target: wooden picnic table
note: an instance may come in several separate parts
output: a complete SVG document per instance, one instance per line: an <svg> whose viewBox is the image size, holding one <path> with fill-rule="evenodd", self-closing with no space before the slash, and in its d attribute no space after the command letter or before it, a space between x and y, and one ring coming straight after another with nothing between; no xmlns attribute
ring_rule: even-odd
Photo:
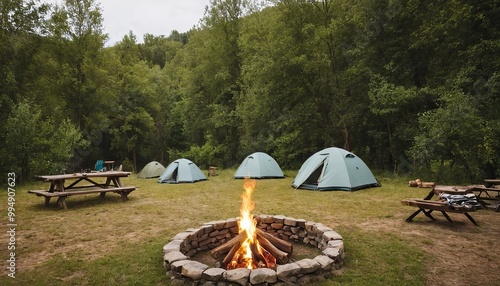
<svg viewBox="0 0 500 286"><path fill-rule="evenodd" d="M496 185L500 185L500 179L484 179L485 187L486 185L487 184Z"/></svg>
<svg viewBox="0 0 500 286"><path fill-rule="evenodd" d="M424 199L425 200L429 200L433 198L435 196L439 197L440 195L441 194L446 193L444 194L459 195L464 195L472 192L471 188L467 186L456 186L440 185L436 185L430 190L428 194Z"/></svg>
<svg viewBox="0 0 500 286"><path fill-rule="evenodd" d="M472 186L471 189L476 195L477 197L482 203L485 208L491 208L498 212L500 211L500 188L497 187L498 184L500 187L500 179L484 179L484 185L480 185Z"/></svg>
<svg viewBox="0 0 500 286"><path fill-rule="evenodd" d="M420 208L410 215L406 220L407 222L411 222L415 216L421 213L433 220L436 219L430 214L434 211L440 211L449 222L454 223L448 213L463 213L475 226L477 223L469 213L475 211L475 208L469 208L465 206L455 206L447 204L445 201L439 200L433 200L434 195L440 198L441 194L460 195L464 195L472 193L472 189L470 187L458 186L447 186L437 185L431 189L427 196L422 199L406 199L401 201L405 205Z"/></svg>
<svg viewBox="0 0 500 286"><path fill-rule="evenodd" d="M113 171L108 171L106 172L76 173L70 174L50 175L36 176L37 179L45 182L49 182L50 186L48 190L31 190L27 192L45 197L45 205L49 205L50 200L53 196L58 198L57 203L66 210L67 206L65 199L69 196L80 195L95 193L100 193L100 197L104 197L107 192L119 193L123 200L128 200L128 194L138 188L134 186L122 186L121 178L129 176L131 172ZM104 183L97 182L104 178L106 179ZM80 185L85 182L91 184ZM66 184L67 181L71 181L71 183Z"/></svg>

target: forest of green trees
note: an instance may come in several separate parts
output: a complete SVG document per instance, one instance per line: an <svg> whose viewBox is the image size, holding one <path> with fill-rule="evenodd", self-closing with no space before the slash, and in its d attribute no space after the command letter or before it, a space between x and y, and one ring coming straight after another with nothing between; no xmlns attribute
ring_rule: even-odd
<svg viewBox="0 0 500 286"><path fill-rule="evenodd" d="M308 156L322 149L335 146L349 150L361 157L371 169L390 174L414 174L430 180L476 182L497 175L500 165L500 0L211 0L199 25L186 32L172 31L168 36L147 34L140 40L131 31L115 44L107 46L99 0L66 0L58 6L49 6L36 0L0 0L0 142L0 172L16 172L20 180L32 180L34 175L77 171L93 167L96 159L114 159L127 170L136 171L153 159L166 164L181 157L189 158L203 168L214 165L224 168L237 166L247 154L259 151L272 155L283 169L297 170Z"/></svg>

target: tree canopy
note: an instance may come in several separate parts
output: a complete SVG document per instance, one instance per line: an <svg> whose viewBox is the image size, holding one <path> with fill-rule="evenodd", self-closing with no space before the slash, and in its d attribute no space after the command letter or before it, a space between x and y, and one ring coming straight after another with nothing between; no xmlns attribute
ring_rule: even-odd
<svg viewBox="0 0 500 286"><path fill-rule="evenodd" d="M357 153L372 169L397 174L416 174L436 181L475 182L498 175L500 167L500 49L500 0L477 1L459 0L416 1L358 0L211 0L199 25L186 32L171 31L170 35L146 35L140 44L132 30L113 46L106 47L101 6L96 0L66 0L58 5L43 5L35 0L0 0L0 120L5 123L0 126L0 168L2 172L16 171L25 181L37 174L73 171L91 167L99 159L114 159L135 172L151 160L167 163L180 157L189 158L203 168L209 166L234 167L247 155L259 151L269 153L286 169L296 169L312 154L321 149L336 146Z"/></svg>

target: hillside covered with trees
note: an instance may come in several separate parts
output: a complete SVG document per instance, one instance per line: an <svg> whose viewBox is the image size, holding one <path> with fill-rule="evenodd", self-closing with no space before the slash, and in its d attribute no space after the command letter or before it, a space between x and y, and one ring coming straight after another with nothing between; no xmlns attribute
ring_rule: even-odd
<svg viewBox="0 0 500 286"><path fill-rule="evenodd" d="M266 152L275 158L284 169L298 169L310 155L324 148L334 146L349 150L361 157L372 169L397 174L418 174L432 180L449 180L473 182L500 174L500 0L267 0L211 0L200 26L186 32L172 31L169 36L147 34L140 42L132 31L112 46L105 46L107 36L103 30L103 19L98 0L67 0L59 6L46 6L35 0L1 0L0 45L0 168L2 172L16 172L22 181L33 179L33 175L77 171L83 168L92 168L97 159L113 159L123 164L127 170L137 170L152 159L166 164L180 157L190 158L202 168L212 165L229 168L240 163L244 156L257 151Z"/></svg>

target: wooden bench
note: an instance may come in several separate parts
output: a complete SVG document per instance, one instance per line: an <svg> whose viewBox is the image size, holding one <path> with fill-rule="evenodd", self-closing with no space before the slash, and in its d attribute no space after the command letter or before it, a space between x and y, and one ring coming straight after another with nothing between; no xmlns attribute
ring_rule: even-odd
<svg viewBox="0 0 500 286"><path fill-rule="evenodd" d="M90 194L95 193L100 193L100 197L103 198L107 192L112 192L120 194L122 200L128 200L128 194L137 189L137 187L133 186L129 186L125 187L100 188L75 191L55 192L50 192L46 190L31 190L27 193L32 193L38 195L36 196L41 196L45 197L45 205L49 205L50 199L53 197L57 197L58 199L57 203L65 209L67 209L65 198L69 196Z"/></svg>
<svg viewBox="0 0 500 286"><path fill-rule="evenodd" d="M476 211L474 209L463 207L457 207L446 204L446 202L418 199L406 199L401 201L404 205L411 206L419 208L419 210L410 215L406 220L407 222L411 222L415 216L422 212L426 216L433 220L437 220L430 214L434 211L440 211L443 215L449 222L453 223L452 219L449 217L448 213L461 213L465 215L474 225L478 225L474 219L468 212Z"/></svg>
<svg viewBox="0 0 500 286"><path fill-rule="evenodd" d="M477 192L477 197L478 201L482 204L485 209L492 209L496 212L500 212L500 188L492 187L477 186L473 186L471 190L475 193ZM490 194L489 192L495 193L496 191L497 195L495 196Z"/></svg>

